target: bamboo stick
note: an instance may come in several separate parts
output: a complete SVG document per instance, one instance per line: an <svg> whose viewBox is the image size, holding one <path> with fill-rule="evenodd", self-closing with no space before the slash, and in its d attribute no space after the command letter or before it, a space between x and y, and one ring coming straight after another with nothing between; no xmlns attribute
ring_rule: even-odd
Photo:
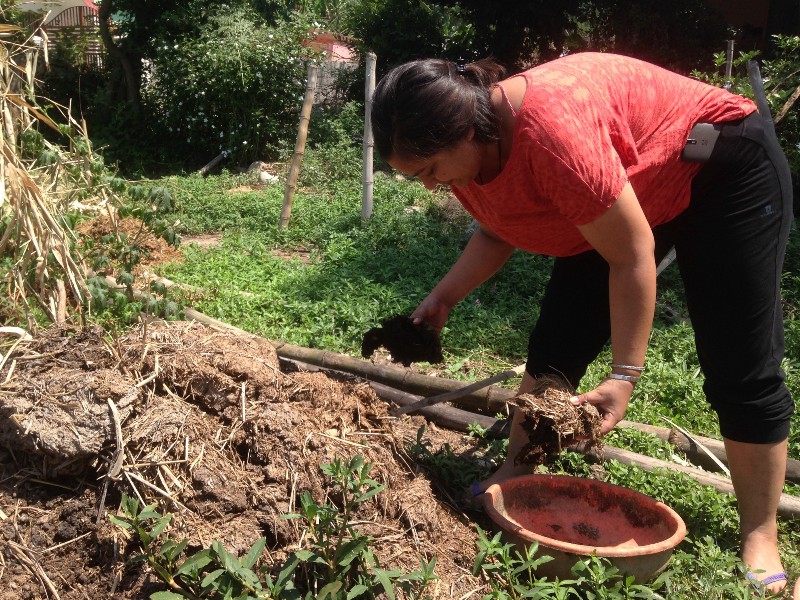
<svg viewBox="0 0 800 600"><path fill-rule="evenodd" d="M710 486L723 493L734 495L734 488L729 478L695 468L685 466L637 454L630 451L606 445L603 450L604 456L601 458L605 461L616 460L627 465L636 466L648 471L663 470L679 471L691 477L701 484ZM800 518L800 498L782 493L778 504L778 515L785 518Z"/></svg>
<svg viewBox="0 0 800 600"><path fill-rule="evenodd" d="M226 158L228 154L227 151L223 151L213 159L199 170L198 174L203 176L207 176L209 172Z"/></svg>
<svg viewBox="0 0 800 600"><path fill-rule="evenodd" d="M399 395L383 392L387 399L414 397L418 400L431 395L457 390L465 386L464 382L414 373L404 368L385 365L378 365L343 355L269 340L280 358L316 367L342 372L361 377L372 385L395 390ZM616 426L632 428L648 433L672 444L694 463L707 470L718 471L718 466L690 440L671 428L662 427L622 420ZM453 399L452 403L469 410L469 414L475 419L477 410L485 414L508 413L508 401L516 395L516 391L496 386L491 386L472 393L468 396ZM185 311L186 317L218 329L249 337L257 336L211 317L188 307ZM700 436L692 436L707 448L726 465L727 458L723 443L719 440ZM800 484L800 460L788 459L785 480ZM106 277L107 284L114 286L120 286L112 278ZM412 402L397 402L404 406ZM426 409L420 414L429 414ZM439 407L443 410L449 407Z"/></svg>
<svg viewBox="0 0 800 600"><path fill-rule="evenodd" d="M374 178L373 167L374 141L370 115L371 115L372 99L375 88L376 54L369 52L366 58L365 105L365 116L363 160L363 192L361 218L365 221L371 217L373 208L373 194Z"/></svg>
<svg viewBox="0 0 800 600"><path fill-rule="evenodd" d="M305 147L313 104L317 78L317 65L309 64L306 90L303 104L301 109L300 120L294 154L286 184L284 199L279 224L279 229L285 229L288 225L290 219L293 199Z"/></svg>
<svg viewBox="0 0 800 600"><path fill-rule="evenodd" d="M571 449L584 453L591 459L603 462L613 460L649 471L664 470L684 473L702 485L710 486L722 493L733 495L734 490L730 479L707 471L641 455L627 450L607 445L598 453L593 450L587 453L579 444ZM441 426L460 431L467 431L470 425L477 424L484 428L491 437L502 438L508 436L508 422L442 405L421 408L418 412ZM403 392L371 381L371 386L378 396L404 406L409 406L421 400L419 396ZM777 513L784 518L800 518L800 498L783 493L780 498ZM300 361L290 361L302 368L316 370L321 367L301 363Z"/></svg>

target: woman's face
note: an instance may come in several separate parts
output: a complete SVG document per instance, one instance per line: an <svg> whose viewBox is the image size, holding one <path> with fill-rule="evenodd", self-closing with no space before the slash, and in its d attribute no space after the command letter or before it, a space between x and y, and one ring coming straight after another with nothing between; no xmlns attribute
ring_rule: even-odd
<svg viewBox="0 0 800 600"><path fill-rule="evenodd" d="M480 171L484 148L482 144L478 144L473 141L474 132L472 130L460 143L440 151L430 157L406 159L395 157L387 161L395 169L409 176L418 178L428 190L434 190L439 184L458 187L465 187L477 177Z"/></svg>

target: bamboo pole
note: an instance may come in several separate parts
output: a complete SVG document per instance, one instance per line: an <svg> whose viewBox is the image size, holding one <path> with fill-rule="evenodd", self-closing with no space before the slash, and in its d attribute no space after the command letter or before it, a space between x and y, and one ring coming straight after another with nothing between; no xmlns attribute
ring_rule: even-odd
<svg viewBox="0 0 800 600"><path fill-rule="evenodd" d="M729 478L699 469L645 456L631 451L607 445L600 450L593 449L586 451L580 444L569 449L585 454L591 461L606 462L613 460L651 472L659 470L680 472L690 477L702 485L710 486L722 493L734 495L733 486ZM479 424L491 437L500 438L508 437L508 421L475 414L449 406L436 405L423 408L418 411L436 424L458 431L468 431L470 425ZM378 396L403 406L409 406L420 401L421 397L406 393L371 381L371 386ZM783 493L779 499L778 514L784 518L800 518L800 498ZM299 361L290 361L300 368L317 371L320 367L303 363Z"/></svg>
<svg viewBox="0 0 800 600"><path fill-rule="evenodd" d="M414 373L405 368L386 365L379 365L332 352L295 346L287 343L268 340L275 348L280 359L304 365L306 369L314 368L331 370L357 376L369 382L381 397L405 406L429 396L460 389L466 386L464 382ZM716 471L720 468L698 447L695 441L708 449L726 465L727 458L723 443L719 440L698 436L688 439L674 429L622 420L617 426L637 429L668 442L687 455L692 462L709 471ZM453 404L491 414L508 413L508 401L516 395L516 391L496 386L492 386L452 400ZM459 430L476 421L488 429L497 428L496 420L482 414L449 406L439 406L440 412L446 415L445 420L454 429ZM259 337L253 334L208 316L192 308L185 308L186 317L214 328L247 337ZM800 461L788 458L785 479L791 482L800 483ZM107 284L112 287L123 287L110 277L105 277ZM135 289L134 294L137 298L147 298L146 294ZM419 411L423 415L438 414L430 412L431 406ZM175 284L164 279L168 288ZM467 424L456 425L464 420Z"/></svg>
<svg viewBox="0 0 800 600"><path fill-rule="evenodd" d="M374 381L412 393L427 396L456 390L466 386L464 382L429 376L413 372L405 368L386 365L376 365L366 361L330 352L295 346L280 342L273 342L279 357L290 358L315 365L356 375L370 381ZM515 395L515 391L495 386L491 386L471 393L459 399L458 404L473 411L495 414L506 410L506 401Z"/></svg>
<svg viewBox="0 0 800 600"><path fill-rule="evenodd" d="M213 159L199 170L198 174L202 176L207 176L210 171L224 160L228 155L227 151L223 151Z"/></svg>
<svg viewBox="0 0 800 600"><path fill-rule="evenodd" d="M376 54L369 52L366 58L365 107L365 115L363 161L363 193L361 217L362 221L370 218L373 210L374 172L373 173L374 141L371 120L372 99L375 88Z"/></svg>
<svg viewBox="0 0 800 600"><path fill-rule="evenodd" d="M299 122L298 133L292 162L287 180L279 224L279 229L285 229L288 225L290 219L293 199L304 152L313 104L317 78L317 65L310 63L308 69L307 84Z"/></svg>

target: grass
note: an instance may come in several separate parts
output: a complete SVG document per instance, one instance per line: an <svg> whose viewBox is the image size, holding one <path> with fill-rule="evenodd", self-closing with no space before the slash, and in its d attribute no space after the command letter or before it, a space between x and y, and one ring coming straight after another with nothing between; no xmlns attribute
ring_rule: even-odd
<svg viewBox="0 0 800 600"><path fill-rule="evenodd" d="M270 339L358 356L362 334L385 317L412 311L455 260L466 241L470 217L449 210L443 193L431 194L414 182L376 177L373 219L363 224L360 218L361 191L358 155L340 151L334 155L309 150L288 230L276 228L284 196L281 185L248 190L246 176L172 177L158 182L172 192L176 204L172 218L180 221L183 235L222 232L222 243L213 249L189 245L184 262L159 267L162 276L201 289L189 298L193 306L204 313ZM517 251L499 273L454 309L442 336L446 376L467 381L487 376L525 360L528 333L538 316L538 302L549 273L550 259ZM671 598L747 597L739 586L737 524L734 499L673 472L652 473L613 463L608 468L610 480L651 495L674 507L686 519L690 535L680 548L657 592ZM663 415L698 435L720 437L715 416L705 401L692 335L675 269L668 269L659 281L658 308L647 359L648 372L635 391L626 419L664 426ZM800 236L793 232L784 273L787 383L795 398L800 394L800 249ZM628 429L610 433L609 442L654 457L670 459L671 447ZM800 522L780 521L784 565L794 577L800 576ZM554 472L584 474L588 468L582 456L566 452L549 468ZM610 357L607 351L591 366L582 386L587 390L603 377ZM450 456L423 457L446 479L459 476ZM794 415L789 455L800 460L800 415ZM800 486L786 485L786 492L800 494ZM496 461L498 449L496 444L486 449Z"/></svg>

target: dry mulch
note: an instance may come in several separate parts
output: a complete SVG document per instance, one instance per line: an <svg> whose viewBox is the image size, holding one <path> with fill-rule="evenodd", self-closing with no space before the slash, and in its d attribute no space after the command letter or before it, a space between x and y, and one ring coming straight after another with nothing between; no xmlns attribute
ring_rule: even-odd
<svg viewBox="0 0 800 600"><path fill-rule="evenodd" d="M537 380L534 388L530 393L517 395L513 400L516 410L522 411L522 427L527 435L527 441L514 459L516 463L536 466L544 464L556 456L565 448L580 442L585 452L593 448L602 449L602 438L600 434L602 419L596 407L587 403L576 406L569 400L575 393L566 381L553 377L544 377Z"/></svg>

